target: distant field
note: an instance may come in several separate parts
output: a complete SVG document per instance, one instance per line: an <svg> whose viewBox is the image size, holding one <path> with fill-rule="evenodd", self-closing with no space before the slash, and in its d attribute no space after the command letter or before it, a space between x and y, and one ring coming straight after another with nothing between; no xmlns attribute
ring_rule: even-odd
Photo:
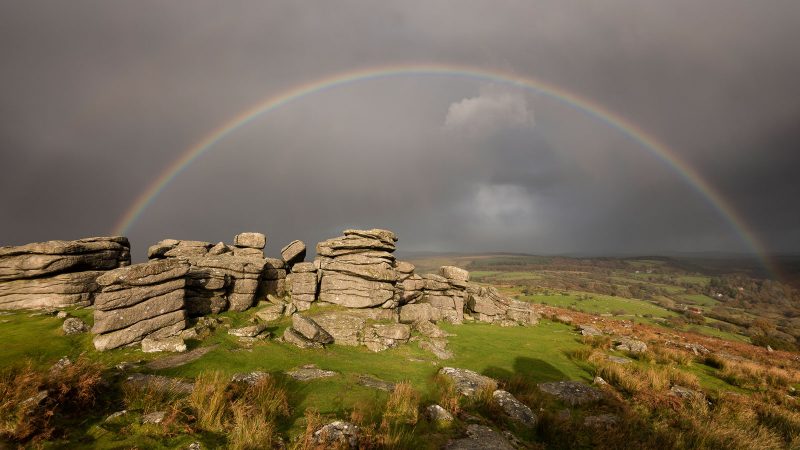
<svg viewBox="0 0 800 450"><path fill-rule="evenodd" d="M567 307L574 307L585 312L597 314L610 314L614 312L621 312L627 315L642 315L649 314L655 317L669 317L676 316L677 314L645 301L641 300L587 293L571 293L567 295L526 295L521 297L522 300L538 303L544 303L552 306ZM589 299L582 299L578 297L581 295L587 295L593 297Z"/></svg>
<svg viewBox="0 0 800 450"><path fill-rule="evenodd" d="M712 307L720 303L719 301L705 295L701 294L685 294L680 297L687 300L687 301L700 306Z"/></svg>

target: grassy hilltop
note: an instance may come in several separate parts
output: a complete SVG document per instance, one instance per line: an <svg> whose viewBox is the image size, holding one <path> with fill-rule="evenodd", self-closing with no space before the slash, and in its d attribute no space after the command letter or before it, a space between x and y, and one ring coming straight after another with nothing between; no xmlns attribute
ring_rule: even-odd
<svg viewBox="0 0 800 450"><path fill-rule="evenodd" d="M88 334L63 336L59 317L26 311L0 314L0 434L19 445L46 448L77 447L110 448L187 448L195 442L203 448L315 448L310 437L315 427L335 419L349 420L364 430L364 448L439 448L463 434L468 423L480 423L513 433L520 448L789 448L800 444L800 413L796 404L796 388L800 387L800 368L795 351L795 293L791 288L738 273L704 272L667 259L579 259L502 255L424 257L413 261L421 273L447 263L470 269L473 281L497 287L507 295L536 304L543 316L538 326L506 327L469 322L462 325L439 324L448 333L453 359L441 360L412 343L375 354L363 347L332 346L305 350L274 340L244 342L226 333L228 328L246 325L256 310L222 313L218 325L189 343L189 354L201 355L175 363L165 363L171 356L132 349L95 352ZM534 429L509 421L485 393L467 399L458 397L449 382L436 374L444 366L468 369L490 377L532 409L538 419ZM602 401L574 406L538 390L538 382L579 380L604 392ZM125 380L135 372L195 381L194 394L135 386ZM310 363L337 375L308 381L297 381L285 373ZM448 426L427 419L421 411L428 405L440 404L457 416ZM230 382L232 374L265 371L271 376L247 388ZM648 343L644 353L616 349L615 336L630 336ZM363 385L363 377L397 384L392 393ZM285 318L269 323L272 336L279 336L292 320ZM582 336L575 327L588 324L605 332L602 336ZM144 416L161 410L167 413L160 423L142 424ZM41 406L32 400L44 388L52 394ZM68 311L92 324L90 309ZM65 369L52 369L62 356L73 362ZM109 420L113 412L127 411Z"/></svg>

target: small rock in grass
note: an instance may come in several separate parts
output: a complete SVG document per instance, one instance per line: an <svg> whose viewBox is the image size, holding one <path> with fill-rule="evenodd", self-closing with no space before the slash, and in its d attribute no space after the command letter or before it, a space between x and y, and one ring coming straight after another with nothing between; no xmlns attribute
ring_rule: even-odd
<svg viewBox="0 0 800 450"><path fill-rule="evenodd" d="M233 328L228 330L228 334L239 337L255 337L262 333L262 332L266 330L267 326L266 324L258 324L239 328Z"/></svg>
<svg viewBox="0 0 800 450"><path fill-rule="evenodd" d="M188 349L183 338L179 336L173 336L161 339L156 339L144 338L141 343L142 351L146 353L163 352L184 352Z"/></svg>
<svg viewBox="0 0 800 450"><path fill-rule="evenodd" d="M352 423L341 421L335 421L324 426L314 432L312 442L316 445L320 445L324 448L343 448L356 449L359 447L360 435L360 431L358 427Z"/></svg>
<svg viewBox="0 0 800 450"><path fill-rule="evenodd" d="M493 400L497 403L510 418L515 421L520 423L525 426L531 428L535 426L537 421L537 418L529 407L518 400L510 393L504 390L495 390L492 395Z"/></svg>
<svg viewBox="0 0 800 450"><path fill-rule="evenodd" d="M298 381L307 381L322 378L332 377L338 375L338 372L320 369L314 364L305 365L287 372L287 375Z"/></svg>
<svg viewBox="0 0 800 450"><path fill-rule="evenodd" d="M88 332L89 328L85 322L78 318L71 317L66 319L62 325L63 330L65 335L73 335Z"/></svg>
<svg viewBox="0 0 800 450"><path fill-rule="evenodd" d="M454 418L451 413L439 405L435 403L434 405L430 405L425 408L425 414L428 419L432 422L443 422L447 423L452 422Z"/></svg>
<svg viewBox="0 0 800 450"><path fill-rule="evenodd" d="M166 411L158 411L151 413L147 414L142 417L142 424L160 424L163 420L166 414Z"/></svg>
<svg viewBox="0 0 800 450"><path fill-rule="evenodd" d="M122 410L111 414L103 421L105 422L109 422L114 420L127 414L129 412L126 410Z"/></svg>

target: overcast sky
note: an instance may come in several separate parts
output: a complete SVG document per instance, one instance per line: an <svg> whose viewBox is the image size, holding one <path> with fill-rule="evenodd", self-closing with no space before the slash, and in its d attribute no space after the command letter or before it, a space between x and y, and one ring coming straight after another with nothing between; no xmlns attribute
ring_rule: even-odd
<svg viewBox="0 0 800 450"><path fill-rule="evenodd" d="M740 0L469 1L325 2L213 1L6 1L0 8L0 245L108 234L132 203L179 155L225 121L262 100L296 85L355 69L406 63L458 64L538 78L611 109L667 144L728 200L774 253L800 250L800 1ZM453 77L410 76L364 81L305 97L261 117L236 131L183 171L142 214L128 232L139 260L148 246L165 237L230 242L237 231L265 231L272 254L293 238L312 244L350 227L386 227L399 233L401 250L611 254L749 250L728 222L684 178L633 141L595 119L545 96L497 83Z"/></svg>

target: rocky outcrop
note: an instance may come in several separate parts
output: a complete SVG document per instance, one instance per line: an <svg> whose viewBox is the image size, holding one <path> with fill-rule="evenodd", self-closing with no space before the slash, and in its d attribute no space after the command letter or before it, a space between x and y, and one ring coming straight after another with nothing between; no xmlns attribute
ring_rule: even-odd
<svg viewBox="0 0 800 450"><path fill-rule="evenodd" d="M395 259L393 255L397 238L393 232L386 230L375 229L371 230L345 230L343 236L320 242L317 246L317 258L314 263L321 272L319 296L320 301L344 306L349 308L396 307L399 303L399 292L396 296L395 287L398 277L394 267Z"/></svg>
<svg viewBox="0 0 800 450"><path fill-rule="evenodd" d="M444 367L437 373L450 381L458 394L468 397L477 394L480 390L487 389L495 390L497 386L497 382L493 379L470 370L466 369L448 367Z"/></svg>
<svg viewBox="0 0 800 450"><path fill-rule="evenodd" d="M150 247L147 254L151 260L166 259L176 259L186 262L190 268L187 278L187 310L191 316L200 316L229 310L242 311L251 307L255 302L258 294L283 294L286 274L284 261L277 259L264 257L262 250L266 242L266 236L260 233L241 233L235 236L233 247L223 243L213 244L207 242L166 239Z"/></svg>
<svg viewBox="0 0 800 450"><path fill-rule="evenodd" d="M101 290L95 297L94 325L91 331L97 335L94 339L95 348L102 351L140 342L144 338L160 339L176 335L186 328L185 292L186 276L189 271L189 265L179 260L165 260L133 265L109 271L96 279Z"/></svg>
<svg viewBox="0 0 800 450"><path fill-rule="evenodd" d="M292 302L298 310L303 311L308 310L317 297L318 287L318 276L317 271L313 263L304 262L294 264L290 273L286 274L286 292L290 297Z"/></svg>
<svg viewBox="0 0 800 450"><path fill-rule="evenodd" d="M563 402L571 406L575 406L582 405L598 401L603 398L602 391L578 381L561 381L555 382L540 383L538 386L541 391L557 398Z"/></svg>
<svg viewBox="0 0 800 450"><path fill-rule="evenodd" d="M497 289L493 287L481 286L476 284L468 283L466 289L468 294L467 307L468 312L476 319L482 322L498 324L502 326L529 325L536 325L540 317L534 310L532 304L512 299L501 295Z"/></svg>
<svg viewBox="0 0 800 450"><path fill-rule="evenodd" d="M11 247L0 247L0 309L35 309L90 305L98 288L95 279L106 271L130 264L130 245L126 237L94 237L70 241L50 241Z"/></svg>
<svg viewBox="0 0 800 450"><path fill-rule="evenodd" d="M359 427L351 423L342 421L335 421L322 427L314 432L311 440L313 445L318 448L355 449L359 448L360 435L361 433Z"/></svg>

